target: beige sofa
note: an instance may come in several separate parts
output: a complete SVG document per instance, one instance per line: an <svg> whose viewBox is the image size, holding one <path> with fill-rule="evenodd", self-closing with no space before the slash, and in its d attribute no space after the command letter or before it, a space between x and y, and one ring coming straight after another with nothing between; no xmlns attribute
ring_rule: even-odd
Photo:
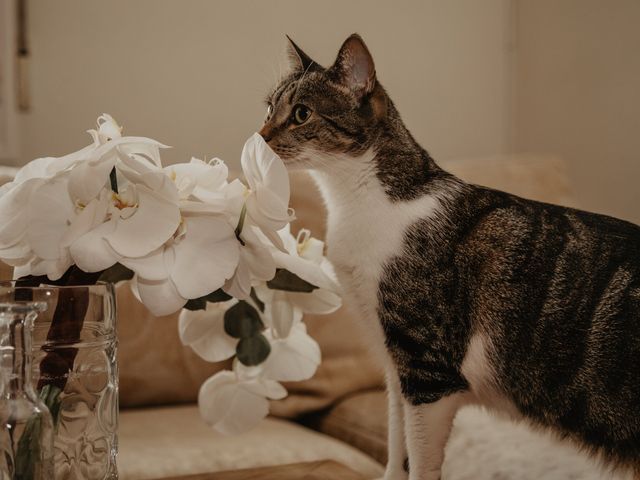
<svg viewBox="0 0 640 480"><path fill-rule="evenodd" d="M381 372L360 341L358 319L343 309L330 316L305 318L310 332L321 345L324 362L311 380L287 385L290 397L272 403L272 415L250 433L233 437L224 437L209 429L200 419L195 401L199 387L205 379L226 365L212 365L201 360L178 340L176 315L154 318L133 297L127 285L118 288L120 389L119 470L121 480L136 480L327 459L337 460L369 478L381 476L386 458L386 404ZM598 478L595 467L576 451L530 431L524 426L493 418L478 409L468 408L458 415L445 462L445 478L458 480L499 478L525 480L529 478ZM443 162L444 167L469 181L498 188L531 198L573 206L564 163L553 156L518 155ZM303 225L317 236L323 236L325 213L318 193L308 176L295 174L292 178L292 203L299 219L293 230Z"/></svg>

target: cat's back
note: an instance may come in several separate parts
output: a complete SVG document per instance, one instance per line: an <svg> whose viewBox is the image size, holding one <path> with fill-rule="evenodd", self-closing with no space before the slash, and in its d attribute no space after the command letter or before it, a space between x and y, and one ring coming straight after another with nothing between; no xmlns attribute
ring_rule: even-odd
<svg viewBox="0 0 640 480"><path fill-rule="evenodd" d="M554 246L562 249L576 257L600 258L604 255L611 255L613 260L640 266L640 226L627 221L604 215L532 200L485 187L470 185L449 210L449 222L452 226L449 240L460 248L480 248L492 245L497 249L502 249L503 257L520 257L525 261L528 255L519 255L525 251L546 250ZM549 257L550 266L557 261L557 257Z"/></svg>

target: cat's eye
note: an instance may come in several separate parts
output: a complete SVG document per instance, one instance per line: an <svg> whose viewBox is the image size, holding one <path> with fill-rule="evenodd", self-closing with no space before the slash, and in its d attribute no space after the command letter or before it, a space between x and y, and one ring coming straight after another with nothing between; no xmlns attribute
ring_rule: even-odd
<svg viewBox="0 0 640 480"><path fill-rule="evenodd" d="M294 107L292 114L292 119L295 124L301 125L307 121L310 118L312 110L301 104L299 104Z"/></svg>

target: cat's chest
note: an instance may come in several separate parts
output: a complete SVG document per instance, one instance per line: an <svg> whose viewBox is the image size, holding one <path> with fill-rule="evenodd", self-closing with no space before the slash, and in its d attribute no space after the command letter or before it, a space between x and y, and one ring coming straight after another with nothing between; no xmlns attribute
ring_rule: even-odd
<svg viewBox="0 0 640 480"><path fill-rule="evenodd" d="M328 255L333 264L348 302L368 319L377 319L377 312L380 284L385 272L385 266L399 256L407 255L406 251L407 231L412 225L433 215L440 204L435 197L426 196L410 202L393 202L373 190L362 198L346 203L334 203L330 207L327 242L328 246Z"/></svg>
<svg viewBox="0 0 640 480"><path fill-rule="evenodd" d="M380 279L384 271L384 265L397 253L397 249L401 247L401 233L392 242L384 241L376 223L369 223L348 221L339 215L334 222L330 222L327 240L328 248L328 256L334 266L341 285L349 303L355 304L360 311L366 311L368 315L375 314ZM383 235L389 240L389 235Z"/></svg>

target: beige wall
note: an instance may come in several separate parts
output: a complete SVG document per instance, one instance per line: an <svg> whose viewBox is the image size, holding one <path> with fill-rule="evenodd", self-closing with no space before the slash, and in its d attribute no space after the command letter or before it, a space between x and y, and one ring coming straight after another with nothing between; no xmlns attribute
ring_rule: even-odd
<svg viewBox="0 0 640 480"><path fill-rule="evenodd" d="M219 156L233 164L245 138L258 128L264 113L262 99L286 64L283 56L286 32L320 62L331 63L342 40L355 30L363 35L374 56L381 81L387 87L414 134L437 158L500 153L507 149L509 72L507 46L509 0L415 0L374 2L369 0L278 1L218 0L109 0L33 0L29 2L30 14L32 112L20 116L21 152L17 164L42 155L59 155L84 145L89 137L82 134L102 111L112 113L126 128L127 133L151 136L176 147L165 155L169 161L185 161L192 155Z"/></svg>
<svg viewBox="0 0 640 480"><path fill-rule="evenodd" d="M573 183L581 204L586 208L614 215L640 223L640 0L519 0L517 4L517 40L515 148L520 151L551 152L562 155L569 163Z"/></svg>

